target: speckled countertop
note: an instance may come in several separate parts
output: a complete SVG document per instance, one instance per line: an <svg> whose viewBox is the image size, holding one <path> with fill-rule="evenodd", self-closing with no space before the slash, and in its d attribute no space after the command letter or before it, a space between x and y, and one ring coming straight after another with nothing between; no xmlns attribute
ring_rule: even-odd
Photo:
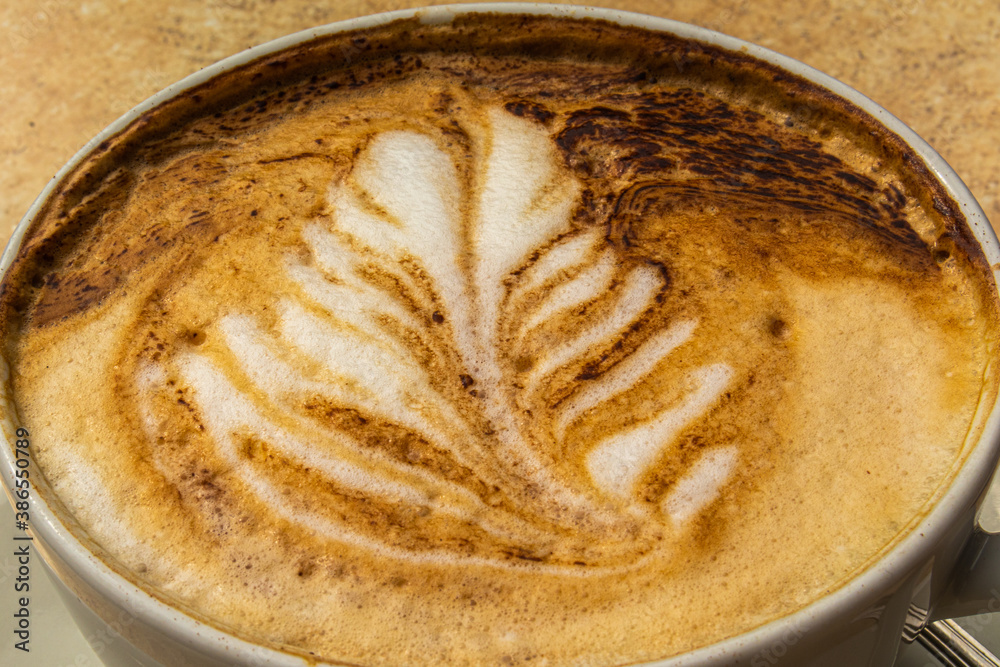
<svg viewBox="0 0 1000 667"><path fill-rule="evenodd" d="M393 0L0 0L0 237L5 240L47 180L91 137L128 109L165 86L221 58L288 33L342 19L393 9L439 3ZM1000 176L997 172L1000 123L1000 9L995 0L799 0L791 3L774 0L590 0L589 4L653 14L703 26L762 45L812 65L863 92L903 120L934 146L965 180L995 225L1000 224ZM61 628L68 621L51 592L43 589L36 611L38 651L30 656L12 652L7 639L0 646L0 663L17 665L96 664L96 657L73 630ZM13 594L7 573L11 558L0 558L0 610L4 619ZM1000 645L1000 616L981 616L978 625L989 644ZM936 664L913 646L899 662L915 666ZM1 536L11 534L9 508L3 507ZM68 641L60 654L51 651Z"/></svg>

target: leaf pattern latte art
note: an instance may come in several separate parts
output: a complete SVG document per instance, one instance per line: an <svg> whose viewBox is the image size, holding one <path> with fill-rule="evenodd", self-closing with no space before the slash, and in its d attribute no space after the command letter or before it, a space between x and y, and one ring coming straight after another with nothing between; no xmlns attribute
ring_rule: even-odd
<svg viewBox="0 0 1000 667"><path fill-rule="evenodd" d="M144 381L150 392L173 372L192 390L194 404L222 459L251 495L287 521L322 537L413 562L466 562L498 567L533 567L588 573L633 565L710 504L738 464L735 444L709 447L654 504L640 494L643 476L663 458L683 431L710 411L731 382L733 370L722 362L691 370L680 400L649 415L636 408L628 428L602 432L576 460L564 453L579 450L575 426L611 401L619 401L676 354L699 331L696 319L678 320L636 339L641 323L668 286L658 266L624 259L602 229L573 223L582 188L559 159L544 128L498 109L487 114L489 141L471 152L463 166L429 134L408 130L385 131L360 148L350 174L329 189L327 212L303 226L304 252L289 254L274 270L290 278L296 290L276 298L278 327L268 327L237 306L214 324L215 353L194 346L144 368ZM581 371L622 340L627 354L580 380Z"/></svg>

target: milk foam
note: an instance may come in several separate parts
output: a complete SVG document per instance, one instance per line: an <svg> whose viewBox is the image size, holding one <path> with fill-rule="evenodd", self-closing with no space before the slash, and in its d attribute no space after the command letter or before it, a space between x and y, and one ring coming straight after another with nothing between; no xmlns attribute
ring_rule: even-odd
<svg viewBox="0 0 1000 667"><path fill-rule="evenodd" d="M247 316L227 316L219 324L228 346L255 387L263 391L273 406L286 410L284 419L309 435L309 443L294 438L282 432L276 441L285 444L285 451L355 489L382 495L391 495L379 491L379 483L396 490L398 497L393 500L431 506L468 520L478 520L490 532L513 536L493 520L493 513L504 514L501 510L488 511L481 499L463 487L448 482L419 468L401 465L375 451L363 449L347 432L318 431L302 419L291 417L296 403L302 396L328 396L340 402L360 404L369 412L390 418L397 417L401 423L433 436L442 437L429 420L420 418L420 412L398 406L395 412L383 410L384 403L378 395L358 396L359 385L352 383L349 391L341 381L322 382L307 379L289 363L280 361L272 351L283 347L277 338L264 333ZM196 355L190 355L181 363L186 375L195 369L188 381L196 389L200 403L206 411L236 401L237 411L219 420L213 429L220 437L229 438L226 434L246 430L271 443L275 430L209 361ZM345 458L357 461L360 465L340 464ZM361 480L371 478L376 484L367 487ZM521 523L518 530L531 532L532 528ZM451 504L440 504L439 498L447 498ZM392 479L400 479L404 483L393 485ZM143 376L154 376L152 369ZM248 420L239 415L253 415ZM164 377L161 370L155 376Z"/></svg>
<svg viewBox="0 0 1000 667"><path fill-rule="evenodd" d="M600 443L588 456L588 468L593 479L606 492L623 497L631 493L636 482L645 469L654 462L664 446L668 445L692 420L702 415L721 394L732 376L732 370L724 364L717 364L698 369L691 374L698 387L677 407L666 411L648 422L624 433L612 436Z"/></svg>
<svg viewBox="0 0 1000 667"><path fill-rule="evenodd" d="M674 489L662 502L663 511L677 522L683 522L689 519L717 497L720 489L730 476L738 463L738 447L724 447L708 451L701 457L684 478L679 481Z"/></svg>
<svg viewBox="0 0 1000 667"><path fill-rule="evenodd" d="M633 355L614 367L601 378L585 386L564 405L557 421L557 429L560 434L564 433L567 425L580 415L627 390L662 361L675 349L689 340L697 324L693 321L681 321L658 333L644 343Z"/></svg>
<svg viewBox="0 0 1000 667"><path fill-rule="evenodd" d="M534 263L527 268L522 279L515 287L515 293L526 292L537 289L552 281L558 286L558 281L574 268L579 268L580 263L586 260L591 248L602 248L602 229L593 228L563 238L554 244ZM598 271L597 267L592 267L589 272Z"/></svg>
<svg viewBox="0 0 1000 667"><path fill-rule="evenodd" d="M244 399L209 362L195 355L177 360L182 377L193 389L203 409L207 426L225 459L235 468L243 472L243 477L251 479L255 477L238 455L233 435L245 429L257 437L310 467L316 468L333 480L349 489L358 490L388 498L394 502L425 503L429 500L414 489L390 481L361 467L323 453L310 443L300 441L272 424L255 409L252 403ZM253 485L259 487L261 482L254 480Z"/></svg>
<svg viewBox="0 0 1000 667"><path fill-rule="evenodd" d="M586 268L570 280L557 285L547 293L541 307L533 311L522 326L525 333L546 322L559 313L579 307L610 288L618 260L612 252L604 252L593 266Z"/></svg>
<svg viewBox="0 0 1000 667"><path fill-rule="evenodd" d="M635 321L649 308L658 292L664 287L662 278L655 269L648 267L638 267L630 272L615 293L616 301L613 308L607 317L594 323L580 335L561 344L551 355L536 366L529 378L529 384L535 385L544 380L548 374L583 354L594 346L612 338L623 329ZM589 297L596 297L598 286L585 284L581 287L592 287Z"/></svg>
<svg viewBox="0 0 1000 667"><path fill-rule="evenodd" d="M732 374L723 364L692 371L696 386L680 405L640 418L642 423L603 439L591 452L586 466L595 492L625 501L621 513L611 512L585 486L555 477L538 456L543 430L517 416L519 397L510 394L501 325L512 302L532 303L525 317L511 323L522 347L539 330L589 303L597 315L538 359L521 389L527 397L554 373L611 345L652 307L665 282L657 268L642 265L626 268L590 229L573 234L568 218L577 190L557 168L545 133L529 123L497 110L489 114L492 132L483 171L484 185L479 202L464 206L450 158L427 136L401 130L378 135L360 155L351 179L331 187L331 221L307 223L302 232L311 260L290 255L282 268L300 293L277 301L275 332L264 329L253 317L235 310L221 317L210 335L216 347L186 352L173 363L227 466L266 506L326 537L411 562L457 562L591 576L609 569L549 566L427 549L415 552L383 542L366 528L317 512L309 498L285 491L240 452L240 442L249 437L345 492L447 514L532 550L569 527L565 517L586 515L594 530L621 530L638 520L631 488L684 427L705 414ZM469 489L436 476L433 471L366 451L351 433L295 417L296 405L314 398L403 428L477 473L502 485L529 484L544 489L543 502L516 509L555 524L543 530L504 510L493 512ZM652 336L603 375L580 388L553 415L555 437L562 439L570 422L632 389L694 334L697 323L683 320ZM458 370L475 385L475 400L459 400L435 379L411 342L397 336L398 326L420 340L428 354L457 354ZM481 439L468 436L479 418L491 426L502 449L490 452ZM160 361L142 371L147 390L169 374ZM514 300L509 296L511 276L534 257ZM370 275L374 267L406 289L392 292ZM420 308L423 303L446 313L443 327ZM222 348L235 371L225 371L211 358ZM302 435L295 435L264 415L277 409L281 422ZM226 378L236 371L249 385ZM508 472L490 472L499 462ZM505 491L517 503L520 491ZM716 473L716 488L726 480Z"/></svg>

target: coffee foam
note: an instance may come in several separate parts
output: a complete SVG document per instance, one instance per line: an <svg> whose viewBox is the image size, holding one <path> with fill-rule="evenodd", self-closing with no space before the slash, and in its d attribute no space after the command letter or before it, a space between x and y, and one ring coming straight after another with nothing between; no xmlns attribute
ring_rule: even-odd
<svg viewBox="0 0 1000 667"><path fill-rule="evenodd" d="M682 523L695 515L718 496L721 488L732 473L738 461L738 447L724 447L711 450L701 457L686 476L679 481L672 492L662 502L662 508L665 514L669 515L675 522Z"/></svg>
<svg viewBox="0 0 1000 667"><path fill-rule="evenodd" d="M601 377L585 385L565 402L556 424L558 433L561 437L565 432L567 425L581 415L597 407L603 402L621 394L634 385L643 377L649 373L675 349L690 339L698 323L691 321L682 321L672 324L666 329L657 333L641 345L634 354L613 367Z"/></svg>
<svg viewBox="0 0 1000 667"><path fill-rule="evenodd" d="M630 496L638 479L660 455L665 444L673 442L682 430L694 420L703 416L706 411L718 398L726 387L732 375L732 370L724 364L716 364L695 370L692 374L696 387L679 406L661 413L649 422L632 430L602 441L589 453L587 463L591 478L604 492L623 497ZM704 473L698 467L691 472L692 478L683 478L678 483L678 491L687 494L687 485L694 484L700 486ZM720 484L724 481L724 475L715 483Z"/></svg>
<svg viewBox="0 0 1000 667"><path fill-rule="evenodd" d="M155 141L84 201L119 202L93 227L88 203L66 203L68 224L54 211L29 234L23 255L59 247L58 271L31 288L32 262L25 258L5 289L6 341L19 407L48 482L108 559L142 585L204 619L257 641L330 660L372 664L527 661L599 665L659 658L731 636L801 607L843 583L906 534L944 488L965 453L965 440L994 349L995 306L977 258L963 249L961 222L918 194L928 187L864 123L827 100L811 123L792 124L783 97L719 84L727 71L752 80L753 66L726 59L679 79L672 65L640 82L623 63L483 54L448 53L451 28L407 26L389 29L390 41L425 40L436 47L371 85L342 85L340 70L262 92L259 100L197 117ZM585 45L633 43L642 33L567 24ZM111 279L111 256L130 270ZM381 77L382 61L356 63Z"/></svg>

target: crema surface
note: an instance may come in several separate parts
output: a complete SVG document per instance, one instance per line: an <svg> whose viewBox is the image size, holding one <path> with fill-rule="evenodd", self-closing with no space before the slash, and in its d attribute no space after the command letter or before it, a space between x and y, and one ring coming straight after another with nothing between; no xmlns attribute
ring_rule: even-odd
<svg viewBox="0 0 1000 667"><path fill-rule="evenodd" d="M429 26L408 22L319 40L223 76L142 117L74 170L30 229L0 301L11 396L48 486L43 489L113 567L158 597L244 638L318 659L355 664L609 664L659 659L724 639L799 609L842 585L907 535L943 492L978 435L977 406L994 395L996 307L990 274L957 207L903 144L851 105L745 56L598 22L506 16Z"/></svg>

